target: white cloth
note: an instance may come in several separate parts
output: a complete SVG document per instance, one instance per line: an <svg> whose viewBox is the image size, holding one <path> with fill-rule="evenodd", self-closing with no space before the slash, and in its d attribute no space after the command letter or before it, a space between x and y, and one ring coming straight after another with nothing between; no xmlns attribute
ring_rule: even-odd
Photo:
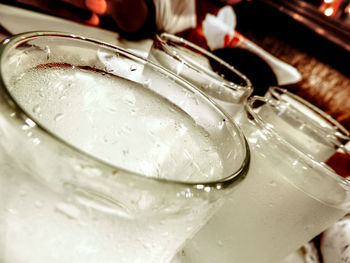
<svg viewBox="0 0 350 263"><path fill-rule="evenodd" d="M155 9L156 13L156 21L157 29L163 31L174 34L196 26L196 17L195 0L154 0Z"/></svg>
<svg viewBox="0 0 350 263"><path fill-rule="evenodd" d="M228 41L236 35L238 40L234 46L238 46L241 48L248 50L264 59L271 67L275 74L279 85L286 85L296 83L302 80L302 76L297 69L273 56L257 45L244 37L242 35L236 34L235 28L237 22L235 12L231 6L226 6L220 9L217 16L211 14L207 14L205 19L203 22L203 32L207 41L208 47L212 50L230 46L230 43L225 43L225 37Z"/></svg>

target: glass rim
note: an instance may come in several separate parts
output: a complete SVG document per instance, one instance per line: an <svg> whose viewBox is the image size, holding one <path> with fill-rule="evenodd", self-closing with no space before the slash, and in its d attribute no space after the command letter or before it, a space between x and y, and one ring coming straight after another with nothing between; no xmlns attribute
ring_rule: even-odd
<svg viewBox="0 0 350 263"><path fill-rule="evenodd" d="M276 139L278 143L286 147L294 153L298 155L303 160L308 163L310 163L325 172L329 176L333 178L344 185L350 189L350 180L338 174L332 169L322 161L318 161L314 159L307 154L300 150L280 136L276 130L271 127L260 117L259 113L255 112L252 105L256 102L263 103L267 103L270 105L276 106L272 100L266 98L261 96L251 96L247 101L244 106L248 114L248 120L252 121L262 129L270 136Z"/></svg>
<svg viewBox="0 0 350 263"><path fill-rule="evenodd" d="M224 79L227 85L233 83L238 90L243 90L247 92L247 97L251 95L253 91L253 86L250 80L246 76L231 65L226 62L212 53L197 45L185 39L175 35L168 33L163 33L159 34L155 34L155 38L166 48L170 45L166 42L170 42L178 45L183 44L188 46L194 50L198 51L208 57L219 63L242 79L247 85L241 85ZM182 57L176 56L177 59L186 64L192 68L197 69L193 65L186 60L180 58ZM167 53L171 55L168 51ZM217 75L220 77L222 76ZM232 87L227 87L230 88Z"/></svg>
<svg viewBox="0 0 350 263"><path fill-rule="evenodd" d="M268 89L268 93L269 93L273 96L280 98L282 96L281 95L285 94L289 96L295 100L308 108L314 112L318 114L334 128L336 128L336 131L340 133L342 140L343 138L349 140L350 140L350 132L340 123L331 116L314 105L297 95L290 92L286 89L280 87L274 86L273 86ZM335 134L336 136L338 135L339 137L339 134Z"/></svg>
<svg viewBox="0 0 350 263"><path fill-rule="evenodd" d="M90 160L107 168L124 172L142 179L162 183L191 187L193 189L208 191L208 187L213 190L215 189L219 190L229 187L238 181L244 178L248 171L250 163L250 153L249 146L245 137L237 124L208 97L199 90L189 83L183 80L165 68L161 67L133 52L123 48L98 40L71 33L51 31L33 31L21 33L10 37L0 42L0 92L4 92L6 105L17 113L15 117L24 121L28 119L35 124L31 128L50 137L54 142L62 145ZM184 181L147 176L141 173L134 172L129 170L107 162L93 155L82 150L68 142L36 121L14 98L6 85L2 75L2 62L4 55L12 48L28 40L40 37L60 37L75 41L77 40L100 46L107 49L110 49L129 58L148 65L155 69L163 74L167 75L178 82L183 87L190 90L194 90L202 96L210 106L214 108L220 115L225 116L225 120L231 123L241 142L242 151L245 155L239 167L232 173L226 176L224 175L219 179L211 181L198 182L194 181Z"/></svg>

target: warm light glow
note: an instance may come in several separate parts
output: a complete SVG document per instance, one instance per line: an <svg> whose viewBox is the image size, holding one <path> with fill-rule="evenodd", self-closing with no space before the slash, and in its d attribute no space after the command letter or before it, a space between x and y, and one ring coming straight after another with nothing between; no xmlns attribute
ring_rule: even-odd
<svg viewBox="0 0 350 263"><path fill-rule="evenodd" d="M345 8L345 13L346 11L349 15L350 13L350 4Z"/></svg>
<svg viewBox="0 0 350 263"><path fill-rule="evenodd" d="M333 2L335 0L324 0L324 3L328 3L328 4Z"/></svg>
<svg viewBox="0 0 350 263"><path fill-rule="evenodd" d="M327 16L332 16L334 13L334 9L330 7L328 9L327 7L324 11L324 14Z"/></svg>

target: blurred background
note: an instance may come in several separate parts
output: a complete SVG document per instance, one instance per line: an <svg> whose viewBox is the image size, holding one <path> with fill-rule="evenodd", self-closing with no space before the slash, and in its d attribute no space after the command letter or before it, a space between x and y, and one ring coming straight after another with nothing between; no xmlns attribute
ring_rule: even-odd
<svg viewBox="0 0 350 263"><path fill-rule="evenodd" d="M237 17L236 30L244 36L274 56L296 68L302 74L302 81L295 84L286 86L286 88L304 98L331 115L350 130L350 0L252 0L248 1L232 0L195 0L196 25L189 29L176 33L206 48L206 41L203 36L202 27L202 22L208 13L216 14L221 7L227 5L232 5ZM112 4L119 1L113 0L108 0L107 10L97 17L89 8L80 8L76 6L87 6L87 2L96 3L95 9L102 8L99 4L107 1L95 0L88 1L80 0L17 0L1 0L0 3L14 5L28 9L66 18L75 21L100 27L119 32L121 36L132 40L137 39L151 38L153 33L159 31L152 19L139 22L145 24L133 34L129 32L128 25L137 28L138 18L142 18L142 7L148 7L148 16L155 16L152 0L133 0L125 1L128 5L116 8ZM268 69L264 68L262 63L249 55L240 53L235 55L238 61L236 67L249 77L257 80L259 85L274 85L276 82L273 75L266 74ZM125 18L132 9L131 19L126 22ZM222 57L229 57L230 53L222 53ZM118 24L118 20L121 16L124 20ZM157 0L158 4L166 0ZM192 2L185 0L184 4ZM141 1L147 5L140 5ZM119 11L110 12L114 9Z"/></svg>

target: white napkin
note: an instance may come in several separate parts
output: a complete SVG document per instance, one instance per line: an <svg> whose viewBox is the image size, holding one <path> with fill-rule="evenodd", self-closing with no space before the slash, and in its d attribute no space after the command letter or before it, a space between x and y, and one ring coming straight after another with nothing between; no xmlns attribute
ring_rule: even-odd
<svg viewBox="0 0 350 263"><path fill-rule="evenodd" d="M296 83L302 80L302 77L300 73L297 69L273 56L257 45L247 39L236 31L235 32L236 22L236 16L232 7L230 6L226 6L219 10L217 17L211 14L208 14L203 22L203 32L208 44L209 48L213 50L225 47L238 47L246 49L262 58L270 65L276 76L279 85L284 85Z"/></svg>

